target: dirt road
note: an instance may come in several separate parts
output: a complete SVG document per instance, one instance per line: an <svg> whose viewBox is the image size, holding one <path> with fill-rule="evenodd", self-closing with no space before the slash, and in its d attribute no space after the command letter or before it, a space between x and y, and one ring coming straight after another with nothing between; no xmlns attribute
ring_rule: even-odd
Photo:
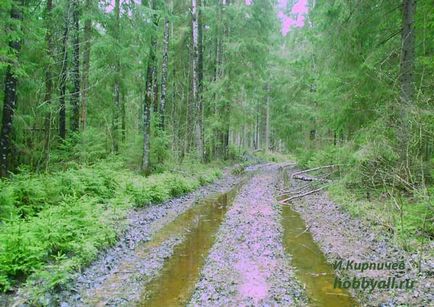
<svg viewBox="0 0 434 307"><path fill-rule="evenodd" d="M226 175L223 179L186 196L140 210L131 212L129 230L116 246L102 255L99 259L75 279L69 290L56 294L55 300L64 307L71 306L337 306L377 305L395 306L406 301L416 306L428 306L433 299L430 290L432 278L417 273L409 262L406 272L400 272L402 278L408 276L420 282L415 289L408 291L378 291L366 292L354 290L336 289L333 283L336 277L341 278L359 276L358 272L335 272L332 265L333 261L340 258L362 262L383 261L394 258L413 261L414 255L404 252L357 221L351 218L328 199L325 193L318 193L293 202L290 207L283 208L276 199L278 190L282 184L282 174L291 173L294 169L282 169L281 165L269 163L248 168L243 176ZM292 189L297 189L297 182L291 182ZM364 275L373 277L372 272ZM375 272L379 278L382 272Z"/></svg>

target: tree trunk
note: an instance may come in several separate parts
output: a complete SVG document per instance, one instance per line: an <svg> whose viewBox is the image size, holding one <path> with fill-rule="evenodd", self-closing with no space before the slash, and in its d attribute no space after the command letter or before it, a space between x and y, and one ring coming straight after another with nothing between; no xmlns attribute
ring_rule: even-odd
<svg viewBox="0 0 434 307"><path fill-rule="evenodd" d="M268 151L269 151L270 147L270 83L267 83L266 90L266 95L267 95L266 99L266 103L265 128L265 150Z"/></svg>
<svg viewBox="0 0 434 307"><path fill-rule="evenodd" d="M66 108L65 101L66 89L66 85L68 70L68 53L67 49L69 30L69 25L70 17L69 19L70 9L70 0L67 0L67 6L65 11L64 20L64 28L62 40L62 46L61 57L62 55L61 64L61 69L59 87L60 96L59 99L59 136L63 141L66 137Z"/></svg>
<svg viewBox="0 0 434 307"><path fill-rule="evenodd" d="M159 111L160 117L160 127L164 132L165 128L165 113L166 101L167 89L168 67L168 53L169 41L170 37L169 35L170 25L168 17L165 17L164 27L163 48L163 60L162 65L161 88L161 94Z"/></svg>
<svg viewBox="0 0 434 307"><path fill-rule="evenodd" d="M53 89L53 75L52 71L53 59L53 35L52 14L53 4L52 0L47 0L46 11L46 35L47 53L48 63L46 67L45 84L45 94L44 101L47 105L47 112L45 116L45 121L44 126L45 132L44 151L44 155L43 160L45 164L45 169L48 168L50 152L51 134L51 104Z"/></svg>
<svg viewBox="0 0 434 307"><path fill-rule="evenodd" d="M192 26L192 94L192 98L194 109L194 137L198 158L203 162L205 157L204 153L202 113L203 112L201 96L201 82L200 78L202 73L200 71L201 67L200 60L201 48L199 30L200 26L201 28L199 15L200 5L200 0L191 0Z"/></svg>
<svg viewBox="0 0 434 307"><path fill-rule="evenodd" d="M13 127L13 121L17 100L17 89L18 79L15 73L15 69L14 65L18 65L18 61L16 58L15 63L7 65L4 85L5 83L4 95L3 114L0 138L0 177L7 177L9 170L9 157L11 150L11 135ZM22 13L19 7L22 3L17 1L13 1L10 16L14 23L14 28L17 26L22 18ZM21 43L19 39L9 42L9 47L14 51L17 57L21 47ZM12 29L11 29L13 32L19 29Z"/></svg>
<svg viewBox="0 0 434 307"><path fill-rule="evenodd" d="M126 136L126 114L125 95L125 91L123 90L120 92L122 93L121 96L121 138L122 142L125 142Z"/></svg>
<svg viewBox="0 0 434 307"><path fill-rule="evenodd" d="M73 54L72 71L71 75L73 84L73 92L71 95L72 115L71 120L71 130L76 133L79 129L79 120L80 112L79 114L80 90L80 51L79 28L79 21L80 15L79 0L72 0L73 10L73 35L72 39L73 43Z"/></svg>
<svg viewBox="0 0 434 307"><path fill-rule="evenodd" d="M416 0L403 0L402 35L401 63L400 72L400 81L401 89L400 98L401 102L400 111L400 125L398 133L398 137L400 138L400 155L402 160L407 160L408 145L410 136L409 119L408 117L409 111L408 109L412 106L414 97L414 75L413 77L415 58L415 39L414 20L416 9Z"/></svg>
<svg viewBox="0 0 434 307"><path fill-rule="evenodd" d="M158 114L159 103L158 90L158 73L156 65L157 65L156 61L155 60L154 65L152 79L152 87L153 95L152 100L153 98L152 106L153 104L153 110L154 114ZM157 50L157 41L156 43L155 50Z"/></svg>
<svg viewBox="0 0 434 307"><path fill-rule="evenodd" d="M115 62L115 68L114 79L113 92L114 98L113 113L112 132L113 130L112 139L112 148L113 152L118 152L119 146L119 128L120 106L120 77L121 71L119 55L117 51ZM114 13L115 17L114 32L113 34L118 47L120 44L120 0L115 0Z"/></svg>
<svg viewBox="0 0 434 307"><path fill-rule="evenodd" d="M223 113L223 155L224 159L228 159L229 147L229 141L230 119L230 103L227 101L224 103L222 115ZM228 37L229 35L229 29L227 24L224 24L224 32L223 39ZM223 77L224 71L224 60L223 41L222 44L222 52L221 50L222 56L222 66L221 64L222 75ZM222 6L224 7L229 5L230 4L230 0L222 0Z"/></svg>
<svg viewBox="0 0 434 307"><path fill-rule="evenodd" d="M148 173L150 169L150 136L151 131L150 127L151 123L151 112L153 97L153 78L154 74L156 57L155 55L155 51L157 43L156 36L157 26L158 24L157 17L154 13L153 19L154 27L151 39L151 43L149 53L148 64L146 76L146 90L144 102L144 146L142 164L142 172ZM156 0L150 0L151 10L156 8Z"/></svg>
<svg viewBox="0 0 434 307"><path fill-rule="evenodd" d="M87 121L87 107L88 103L89 81L90 60L90 56L92 33L92 21L90 17L86 17L84 24L83 51L83 58L82 85L81 108L81 114L80 119L81 123L81 129L84 130L86 129ZM92 0L86 0L85 5L87 15L90 14L92 10Z"/></svg>

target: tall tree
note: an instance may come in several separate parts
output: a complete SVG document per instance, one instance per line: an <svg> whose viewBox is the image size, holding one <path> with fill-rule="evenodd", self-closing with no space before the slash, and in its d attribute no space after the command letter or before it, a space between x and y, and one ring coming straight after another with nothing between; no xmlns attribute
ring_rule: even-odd
<svg viewBox="0 0 434 307"><path fill-rule="evenodd" d="M156 50L157 40L156 33L158 26L158 15L153 11L153 27L151 35L151 43L150 45L148 59L146 75L146 91L144 99L144 115L143 119L144 123L144 141L143 150L142 167L142 171L149 172L150 168L150 148L151 126L151 111L154 92L153 89L153 80L155 67L156 57ZM156 0L149 0L150 7L152 10L156 10Z"/></svg>
<svg viewBox="0 0 434 307"><path fill-rule="evenodd" d="M406 161L407 157L409 137L408 109L412 107L414 96L414 74L415 52L415 31L414 27L416 7L416 0L403 0L402 7L402 39L401 56L400 79L401 90L400 95L401 104L400 109L401 112L398 135L400 139L401 147L401 159Z"/></svg>
<svg viewBox="0 0 434 307"><path fill-rule="evenodd" d="M61 56L60 63L61 67L60 71L59 94L59 136L63 141L66 137L66 106L65 102L67 85L68 65L68 41L70 21L70 1L72 0L67 0L66 5L64 16L64 25L62 39L62 44L60 56Z"/></svg>
<svg viewBox="0 0 434 307"><path fill-rule="evenodd" d="M267 82L266 87L266 99L265 118L265 151L269 151L270 149L270 99L271 101L270 93L271 89L270 88L270 84L271 83Z"/></svg>
<svg viewBox="0 0 434 307"><path fill-rule="evenodd" d="M120 87L121 69L119 52L116 52L115 59L115 68L114 79L113 94L114 98L113 115L113 122L112 126L113 134L113 151L116 152L118 151L119 143L119 123L121 108L120 103L121 105L121 91ZM114 37L116 46L119 47L120 45L120 0L115 0L114 13L115 20L114 25Z"/></svg>
<svg viewBox="0 0 434 307"><path fill-rule="evenodd" d="M72 25L72 45L72 68L71 75L73 86L73 91L71 95L72 114L71 115L71 130L76 133L79 129L80 107L80 42L80 31L79 27L80 11L79 0L72 0L72 12L73 16Z"/></svg>
<svg viewBox="0 0 434 307"><path fill-rule="evenodd" d="M16 0L12 2L12 7L10 12L11 24L9 28L9 32L16 32L9 36L13 38L9 43L9 46L13 55L13 61L7 65L5 78L4 81L4 98L2 124L0 135L0 177L4 177L8 175L9 167L9 157L11 150L11 137L13 126L14 115L16 110L17 96L17 90L18 78L16 72L18 65L18 57L21 47L21 43L19 38L17 38L18 33L17 33L20 22L22 18L22 2Z"/></svg>
<svg viewBox="0 0 434 307"><path fill-rule="evenodd" d="M91 45L92 35L92 20L90 16L92 12L92 8L93 4L92 0L85 0L85 18L84 22L83 43L83 48L82 63L83 67L82 72L82 85L81 102L81 106L80 125L82 130L86 129L87 121L87 116L89 85L90 58Z"/></svg>
<svg viewBox="0 0 434 307"><path fill-rule="evenodd" d="M47 169L49 161L50 150L51 136L51 122L52 120L51 103L53 91L53 79L52 66L54 50L53 37L53 18L52 20L53 0L47 0L46 11L46 43L48 63L46 68L45 83L45 94L44 101L48 106L45 118L44 128L45 130L44 155L45 167Z"/></svg>
<svg viewBox="0 0 434 307"><path fill-rule="evenodd" d="M159 110L160 118L160 128L165 131L165 113L166 101L167 89L168 67L168 51L170 35L170 24L169 19L166 15L164 22L163 48L162 72L161 79L161 93Z"/></svg>
<svg viewBox="0 0 434 307"><path fill-rule="evenodd" d="M202 74L200 61L202 52L201 48L202 46L200 42L201 38L199 34L202 30L199 30L201 26L199 17L200 5L200 0L191 0L192 28L192 97L194 109L194 137L198 158L203 161L205 156L204 149L203 124L202 115L203 109L201 93L202 86L200 78Z"/></svg>

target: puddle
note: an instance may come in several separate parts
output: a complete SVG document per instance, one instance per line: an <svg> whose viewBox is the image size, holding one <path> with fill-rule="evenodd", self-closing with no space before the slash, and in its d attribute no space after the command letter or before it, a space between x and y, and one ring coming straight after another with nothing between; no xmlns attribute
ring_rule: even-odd
<svg viewBox="0 0 434 307"><path fill-rule="evenodd" d="M283 206L282 213L282 223L284 230L284 247L286 252L292 256L292 264L296 269L296 276L304 285L311 306L326 307L341 307L358 306L358 303L354 300L349 292L343 289L334 288L334 284L335 274L332 266L327 262L326 258L312 237L300 215L288 206ZM288 186L289 180L287 176L283 176L285 186Z"/></svg>
<svg viewBox="0 0 434 307"><path fill-rule="evenodd" d="M140 306L183 306L189 301L208 253L213 244L215 238L215 234L223 220L226 212L232 203L239 190L242 185L242 182L228 192L202 200L173 223L162 229L156 237L148 243L159 245L158 244L167 237L167 234L182 228L188 228L185 241L175 247L173 255L166 261L160 274L146 285L142 295Z"/></svg>

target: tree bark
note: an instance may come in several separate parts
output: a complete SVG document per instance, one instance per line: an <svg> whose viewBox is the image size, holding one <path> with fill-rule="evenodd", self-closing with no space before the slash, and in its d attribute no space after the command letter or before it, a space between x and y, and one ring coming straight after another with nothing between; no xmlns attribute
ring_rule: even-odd
<svg viewBox="0 0 434 307"><path fill-rule="evenodd" d="M9 170L9 157L11 150L11 137L13 126L13 121L16 108L17 98L17 89L18 79L15 72L16 67L13 66L19 61L15 61L15 64L10 64L7 66L4 84L4 98L2 124L0 135L0 177L7 177ZM22 14L20 6L23 2L13 1L10 14L13 24L10 28L10 31L16 31L16 28L22 18ZM17 57L21 47L20 39L9 41L9 46Z"/></svg>
<svg viewBox="0 0 434 307"><path fill-rule="evenodd" d="M223 153L223 157L225 160L228 159L229 149L229 141L230 119L230 103L226 100L223 107L223 113L222 111L223 116L222 121L223 119L223 131L222 135ZM223 77L224 73L224 58L223 41L222 44L222 49L221 53L222 59L222 63L221 68L222 72L221 72ZM224 24L224 30L223 39L228 37L229 35L229 29L227 24ZM224 7L229 5L230 4L230 0L222 0L222 6Z"/></svg>
<svg viewBox="0 0 434 307"><path fill-rule="evenodd" d="M150 138L151 128L150 130L151 122L151 112L153 97L153 78L154 74L156 57L155 55L155 51L157 43L156 37L156 33L158 22L157 17L154 13L153 20L154 28L151 37L151 43L149 53L147 70L146 75L146 90L144 102L144 115L143 119L144 123L144 138L142 166L142 172L148 173L150 169ZM151 9L156 9L156 0L150 0Z"/></svg>
<svg viewBox="0 0 434 307"><path fill-rule="evenodd" d="M408 146L410 135L409 121L408 114L408 109L412 106L414 98L414 76L415 50L415 32L414 27L416 7L416 0L403 0L403 5L402 10L403 14L402 21L402 44L401 55L400 78L400 83L401 87L400 98L401 103L400 110L400 119L398 135L400 139L400 154L402 161L407 159Z"/></svg>
<svg viewBox="0 0 434 307"><path fill-rule="evenodd" d="M72 0L73 12L73 38L72 36L73 47L72 70L71 74L73 85L73 91L71 95L72 114L71 121L71 130L76 133L79 129L79 123L80 111L79 107L80 97L80 51L79 28L79 21L80 15L79 0Z"/></svg>
<svg viewBox="0 0 434 307"><path fill-rule="evenodd" d="M270 83L267 83L266 89L266 93L267 97L266 98L266 111L265 122L266 120L265 127L265 150L268 151L270 150Z"/></svg>
<svg viewBox="0 0 434 307"><path fill-rule="evenodd" d="M66 89L66 85L68 70L68 52L67 48L69 31L69 25L70 17L69 19L70 9L70 0L67 0L67 6L65 11L64 20L64 27L62 41L62 46L61 57L62 55L61 64L61 69L59 87L60 96L59 99L59 136L63 141L66 137L66 108L65 101Z"/></svg>
<svg viewBox="0 0 434 307"><path fill-rule="evenodd" d="M83 59L82 63L83 67L82 74L82 85L81 108L80 124L82 130L86 130L87 120L87 108L88 104L89 82L90 58L91 45L92 33L92 21L90 17L86 17L84 24L83 49ZM90 14L92 7L92 0L86 0L85 3L86 13Z"/></svg>
<svg viewBox="0 0 434 307"><path fill-rule="evenodd" d="M53 35L52 14L53 4L52 0L47 0L46 11L46 43L48 63L46 67L45 84L45 92L44 101L47 105L47 112L45 116L44 128L45 128L44 154L43 158L45 165L45 169L48 168L50 152L51 142L51 120L52 116L51 111L51 104L53 89L53 75L52 71L54 47L53 42Z"/></svg>
<svg viewBox="0 0 434 307"><path fill-rule="evenodd" d="M162 65L161 88L161 94L159 111L160 117L160 126L161 130L165 131L165 113L166 101L167 89L168 67L168 51L170 35L169 31L170 29L170 25L168 17L166 15L164 23L163 50L163 60Z"/></svg>
<svg viewBox="0 0 434 307"><path fill-rule="evenodd" d="M204 161L204 147L202 114L203 110L201 95L201 82L200 78L202 73L200 71L201 67L200 60L201 48L199 30L200 26L201 28L199 14L201 0L192 0L191 3L192 25L192 93L192 97L194 109L194 137L198 158L202 161Z"/></svg>
<svg viewBox="0 0 434 307"><path fill-rule="evenodd" d="M120 106L120 79L121 69L119 56L117 51L115 62L115 69L114 78L113 93L114 97L113 114L113 118L112 129L113 133L112 148L113 152L118 152L119 146L119 128ZM115 18L114 27L114 33L113 33L117 46L121 45L120 44L120 0L115 0L114 13Z"/></svg>

